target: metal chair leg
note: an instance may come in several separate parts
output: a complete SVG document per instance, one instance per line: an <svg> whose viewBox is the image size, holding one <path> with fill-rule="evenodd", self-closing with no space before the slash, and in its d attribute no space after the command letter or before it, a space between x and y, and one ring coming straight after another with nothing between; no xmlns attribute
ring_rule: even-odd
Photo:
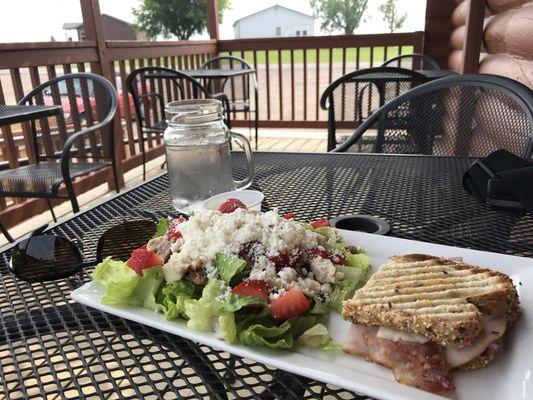
<svg viewBox="0 0 533 400"><path fill-rule="evenodd" d="M2 222L0 220L0 229L1 231L4 235L7 240L11 243L12 243L15 241L11 235L10 235L8 231L4 226Z"/></svg>
<svg viewBox="0 0 533 400"><path fill-rule="evenodd" d="M254 110L255 118L255 150L259 149L258 148L258 112L257 107L255 111Z"/></svg>
<svg viewBox="0 0 533 400"><path fill-rule="evenodd" d="M49 198L46 198L46 201L49 209L53 218L53 221L56 222L57 222L57 220L53 207Z"/></svg>
<svg viewBox="0 0 533 400"><path fill-rule="evenodd" d="M146 153L144 139L144 133L141 132L141 135L139 139L139 143L141 148L142 157L143 173L143 181L147 180L146 179Z"/></svg>
<svg viewBox="0 0 533 400"><path fill-rule="evenodd" d="M72 208L74 213L76 213L80 211L79 206L77 199L76 194L73 187L72 180L70 176L67 176L65 180L65 184L69 198L71 202Z"/></svg>

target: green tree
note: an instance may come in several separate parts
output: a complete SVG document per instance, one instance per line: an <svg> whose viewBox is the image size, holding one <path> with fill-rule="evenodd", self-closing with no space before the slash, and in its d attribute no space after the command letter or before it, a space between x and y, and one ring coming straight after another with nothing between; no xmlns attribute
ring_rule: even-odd
<svg viewBox="0 0 533 400"><path fill-rule="evenodd" d="M396 8L396 0L388 0L379 6L379 11L384 15L384 19L387 23L389 27L390 33L392 33L396 30L401 28L403 25L408 14L398 15L398 11Z"/></svg>
<svg viewBox="0 0 533 400"><path fill-rule="evenodd" d="M368 0L310 0L310 4L314 11L315 17L322 19L321 28L326 31L332 32L340 29L344 31L344 34L353 34L355 29L359 26L362 16L367 7Z"/></svg>
<svg viewBox="0 0 533 400"><path fill-rule="evenodd" d="M154 39L160 35L165 38L169 38L174 36L181 40L186 40L196 33L202 33L207 27L207 4L206 0L141 0L140 8L134 8L133 12L138 29L145 31L150 39ZM219 18L222 22L223 11L229 6L230 0L218 0L218 6Z"/></svg>

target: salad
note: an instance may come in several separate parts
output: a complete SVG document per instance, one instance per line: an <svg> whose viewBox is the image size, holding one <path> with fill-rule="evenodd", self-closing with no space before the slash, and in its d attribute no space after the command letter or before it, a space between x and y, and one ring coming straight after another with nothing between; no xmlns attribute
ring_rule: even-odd
<svg viewBox="0 0 533 400"><path fill-rule="evenodd" d="M232 343L280 349L290 349L296 344L310 347L337 348L321 318L331 310L340 311L343 301L352 297L355 290L366 282L370 273L370 261L362 249L346 245L324 218L308 224L296 221L293 214L280 215L276 210L263 213L249 210L238 199L229 199L218 209L195 213L188 218L159 220L156 235L144 246L133 251L130 258L125 262L108 258L95 267L92 278L104 287L104 294L101 300L103 304L141 306L164 314L167 320L186 320L189 328L202 331L213 331L222 339Z"/></svg>

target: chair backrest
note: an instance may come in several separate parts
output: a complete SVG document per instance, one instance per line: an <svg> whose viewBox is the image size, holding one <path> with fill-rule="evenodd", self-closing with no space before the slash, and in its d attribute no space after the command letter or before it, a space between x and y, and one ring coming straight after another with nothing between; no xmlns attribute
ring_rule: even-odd
<svg viewBox="0 0 533 400"><path fill-rule="evenodd" d="M114 133L112 121L118 107L118 97L115 89L111 83L102 76L90 73L73 73L57 77L39 85L21 99L18 104L33 105L62 105L63 112L57 117L42 118L35 121L35 135L33 135L33 145L37 160L51 159L60 157L65 143L70 136L85 129L94 130L89 134L85 135L74 142L71 152L72 157L83 159L106 159L113 158L114 148Z"/></svg>
<svg viewBox="0 0 533 400"><path fill-rule="evenodd" d="M417 87L389 102L377 111L347 140L333 151L345 151L353 149L357 151L404 154L426 154L430 155L484 157L498 149L505 149L521 157L531 158L533 153L533 91L520 83L500 76L486 75L457 75L436 80ZM361 148L361 143L365 141L373 145Z"/></svg>
<svg viewBox="0 0 533 400"><path fill-rule="evenodd" d="M256 90L257 84L255 73L228 78L208 79L206 86L210 93L224 93L228 98L231 103L249 101L250 97L250 85L252 85L252 89ZM217 56L206 61L202 66L203 69L215 69L238 70L249 70L254 69L248 62L241 58L233 56Z"/></svg>
<svg viewBox="0 0 533 400"><path fill-rule="evenodd" d="M191 99L206 98L209 96L205 88L197 81L184 73L168 68L152 66L154 67L144 67L134 70L127 76L126 81L127 90L132 96L137 118L145 128L152 126L165 119L164 109L166 104L172 101Z"/></svg>
<svg viewBox="0 0 533 400"><path fill-rule="evenodd" d="M351 135L355 129L359 126L376 110L388 101L418 85L426 82L427 78L423 75L411 70L389 67L379 67L355 71L341 77L328 86L322 95L320 103L322 109L328 110L328 151L335 147L337 134L343 134Z"/></svg>
<svg viewBox="0 0 533 400"><path fill-rule="evenodd" d="M439 70L441 69L438 63L434 59L429 56L423 54L415 53L410 54L403 54L389 59L382 64L383 67L389 66L390 67L394 67L410 69L415 70Z"/></svg>

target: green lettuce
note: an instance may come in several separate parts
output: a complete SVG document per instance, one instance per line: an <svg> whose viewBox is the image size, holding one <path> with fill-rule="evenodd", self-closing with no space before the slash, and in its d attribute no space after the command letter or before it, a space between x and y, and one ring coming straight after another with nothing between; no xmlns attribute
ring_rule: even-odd
<svg viewBox="0 0 533 400"><path fill-rule="evenodd" d="M213 278L211 278L203 289L201 299L191 299L185 300L184 306L186 315L189 319L187 325L189 328L201 331L212 331L214 328L213 321L213 317L218 316L222 302L216 299L226 294L227 286L223 281Z"/></svg>
<svg viewBox="0 0 533 400"><path fill-rule="evenodd" d="M316 324L301 335L297 339L296 343L301 346L313 348L330 349L340 349L341 346L337 343L333 341L327 328L327 327L322 324Z"/></svg>
<svg viewBox="0 0 533 400"><path fill-rule="evenodd" d="M186 318L185 307L185 301L191 299L195 299L199 297L202 289L198 286L188 281L182 280L174 282L162 286L156 296L157 303L161 305L162 310L167 320L174 320L180 318Z"/></svg>
<svg viewBox="0 0 533 400"><path fill-rule="evenodd" d="M171 220L170 218L163 218L159 220L158 219L156 226L156 232L153 237L155 238L156 237L163 236L168 230Z"/></svg>
<svg viewBox="0 0 533 400"><path fill-rule="evenodd" d="M241 295L232 293L228 298L221 306L222 311L230 312L234 312L239 310L246 306L251 305L262 305L266 306L266 302L263 298L250 296Z"/></svg>
<svg viewBox="0 0 533 400"><path fill-rule="evenodd" d="M236 275L240 273L245 268L247 263L243 260L236 257L232 255L228 255L224 253L217 253L215 257L215 265L217 269L219 278L228 284L232 278Z"/></svg>
<svg viewBox="0 0 533 400"><path fill-rule="evenodd" d="M278 326L267 326L260 324L254 324L239 333L239 340L243 345L258 347L265 347L277 349L289 349L293 347L293 337L290 331L291 325L289 321L286 321Z"/></svg>
<svg viewBox="0 0 533 400"><path fill-rule="evenodd" d="M329 310L328 306L322 302L315 300L313 307L309 312L311 313L309 314L322 315L327 314L327 313Z"/></svg>
<svg viewBox="0 0 533 400"><path fill-rule="evenodd" d="M141 279L137 274L122 261L115 261L108 257L97 265L92 275L93 280L101 284L106 289L101 300L102 304L126 304Z"/></svg>
<svg viewBox="0 0 533 400"><path fill-rule="evenodd" d="M235 316L233 312L223 312L218 318L220 332L224 340L225 340L229 343L234 343L238 342L237 333L237 329L235 320Z"/></svg>
<svg viewBox="0 0 533 400"><path fill-rule="evenodd" d="M162 306L156 302L156 296L162 283L164 280L164 276L162 268L158 266L147 268L142 270L143 275L138 284L133 291L131 295L127 300L127 303L131 305L141 306L156 311L162 311Z"/></svg>

